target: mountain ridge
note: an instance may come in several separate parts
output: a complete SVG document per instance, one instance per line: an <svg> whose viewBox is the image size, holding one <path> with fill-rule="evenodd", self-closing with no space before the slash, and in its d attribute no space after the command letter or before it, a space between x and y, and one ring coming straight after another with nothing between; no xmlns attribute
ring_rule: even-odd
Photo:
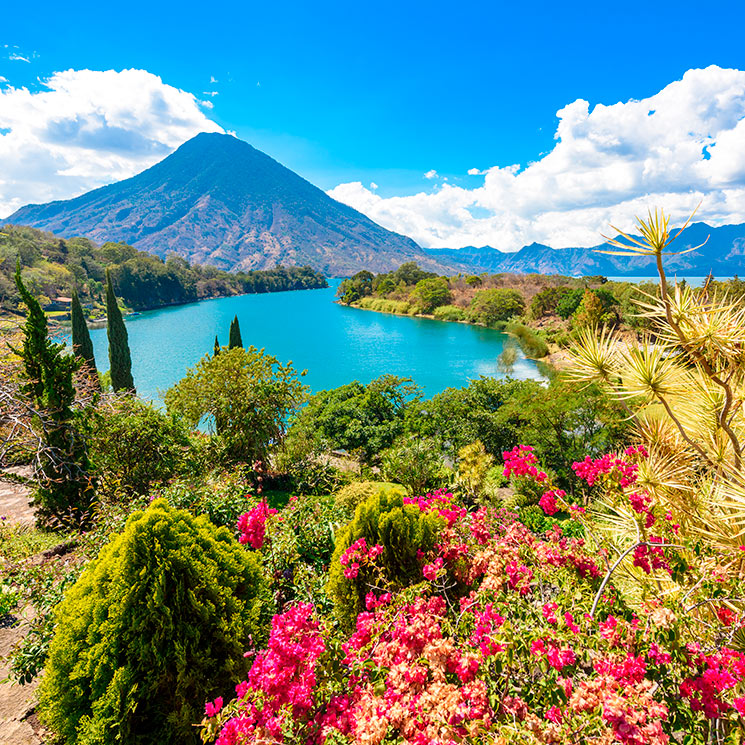
<svg viewBox="0 0 745 745"><path fill-rule="evenodd" d="M431 256L411 239L381 227L361 213L337 201L311 183L246 142L227 134L200 133L155 165L130 178L95 189L73 199L23 206L4 221L39 228L65 237L84 236L98 242L124 242L162 257L171 251L191 261L227 269L247 270L272 267L278 264L308 265L331 276L346 276L362 269L388 271L407 261L416 261L431 271L453 271L452 267Z"/></svg>
<svg viewBox="0 0 745 745"><path fill-rule="evenodd" d="M490 246L477 247L469 246L458 249L426 249L434 256L446 262L456 253L459 264L468 266L469 271L477 273L484 271L492 272L559 274L568 276L595 275L635 277L656 275L655 258L612 256L600 252L608 250L618 250L605 242L592 247L572 247L555 249L543 244L533 243L515 252L505 252ZM702 222L690 224L671 247L674 251L681 252L707 242L695 251L665 256L665 267L670 272L684 273L690 276L704 276L711 272L716 276L729 276L745 272L745 224L727 225L714 227Z"/></svg>

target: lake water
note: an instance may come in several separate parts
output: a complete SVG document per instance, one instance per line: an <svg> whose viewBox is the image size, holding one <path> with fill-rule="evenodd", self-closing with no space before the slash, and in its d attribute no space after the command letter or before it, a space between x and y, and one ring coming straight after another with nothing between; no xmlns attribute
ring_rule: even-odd
<svg viewBox="0 0 745 745"><path fill-rule="evenodd" d="M354 380L366 383L385 373L411 377L429 397L451 386L463 386L482 375L499 376L497 361L506 337L502 333L476 326L389 315L340 306L333 302L338 280L334 280L328 289L286 292L222 298L146 312L127 321L135 384L141 396L160 402L163 393L206 353L212 353L215 333L226 346L230 321L238 315L244 346L263 347L282 362L292 361L297 370L308 369L304 381L314 391L336 387ZM108 369L106 329L91 329L97 364L101 371ZM511 376L517 378L541 378L537 365L521 355Z"/></svg>

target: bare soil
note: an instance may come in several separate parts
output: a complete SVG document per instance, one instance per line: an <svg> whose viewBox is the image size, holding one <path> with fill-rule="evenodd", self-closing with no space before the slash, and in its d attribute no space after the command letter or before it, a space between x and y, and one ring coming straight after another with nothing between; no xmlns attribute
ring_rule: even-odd
<svg viewBox="0 0 745 745"><path fill-rule="evenodd" d="M41 745L44 741L45 733L35 714L37 682L22 686L8 681L0 683L0 745ZM24 485L0 480L0 517L4 516L9 524L34 525L34 515L30 500L30 489ZM9 675L9 661L7 657L15 645L27 633L30 618L20 618L18 625L8 626L0 626L0 681L4 681ZM21 469L14 469L17 474L30 475Z"/></svg>

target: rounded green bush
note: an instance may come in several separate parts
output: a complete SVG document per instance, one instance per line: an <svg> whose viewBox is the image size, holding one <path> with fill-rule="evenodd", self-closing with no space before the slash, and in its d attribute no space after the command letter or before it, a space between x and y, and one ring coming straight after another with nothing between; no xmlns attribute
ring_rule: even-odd
<svg viewBox="0 0 745 745"><path fill-rule="evenodd" d="M436 319L444 321L462 321L466 319L467 315L466 310L454 305L442 305L434 309L433 314Z"/></svg>
<svg viewBox="0 0 745 745"><path fill-rule="evenodd" d="M383 494L397 494L403 497L407 494L406 489L401 485L387 482L365 481L355 481L341 488L335 495L335 504L340 511L353 513L358 505L374 495Z"/></svg>
<svg viewBox="0 0 745 745"><path fill-rule="evenodd" d="M379 591L381 583L393 591L423 581L422 568L418 555L420 550L426 554L433 547L445 523L437 513L423 513L416 504L405 504L401 494L388 492L374 495L358 505L352 522L337 534L334 553L331 560L327 590L333 601L335 614L343 628L350 631L354 626L357 615L365 609L365 595L374 588ZM368 548L378 544L383 546L383 552L376 562L380 575L371 566L360 567L359 574L353 578L345 577L341 563L342 554L359 538L365 538Z"/></svg>
<svg viewBox="0 0 745 745"><path fill-rule="evenodd" d="M114 538L66 595L56 614L57 625L40 691L41 718L68 745L144 745L195 744L200 741L192 724L201 718L205 701L230 694L234 684L248 669L243 653L252 641L260 644L265 634L268 596L258 557L240 546L227 529L214 526L206 517L195 517L158 499L146 510L132 514L123 533Z"/></svg>

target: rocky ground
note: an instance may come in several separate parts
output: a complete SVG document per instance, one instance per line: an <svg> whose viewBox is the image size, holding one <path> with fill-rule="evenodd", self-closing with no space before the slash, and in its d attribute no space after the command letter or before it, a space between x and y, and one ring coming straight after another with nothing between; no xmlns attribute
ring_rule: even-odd
<svg viewBox="0 0 745 745"><path fill-rule="evenodd" d="M23 686L7 681L9 673L9 664L6 658L14 646L24 635L28 627L28 619L21 618L19 624L11 626L0 624L0 745L41 745L44 741L44 732L35 715L35 702L36 682ZM8 523L33 525L34 521L34 513L29 501L29 489L19 484L0 481L0 517L4 516Z"/></svg>

